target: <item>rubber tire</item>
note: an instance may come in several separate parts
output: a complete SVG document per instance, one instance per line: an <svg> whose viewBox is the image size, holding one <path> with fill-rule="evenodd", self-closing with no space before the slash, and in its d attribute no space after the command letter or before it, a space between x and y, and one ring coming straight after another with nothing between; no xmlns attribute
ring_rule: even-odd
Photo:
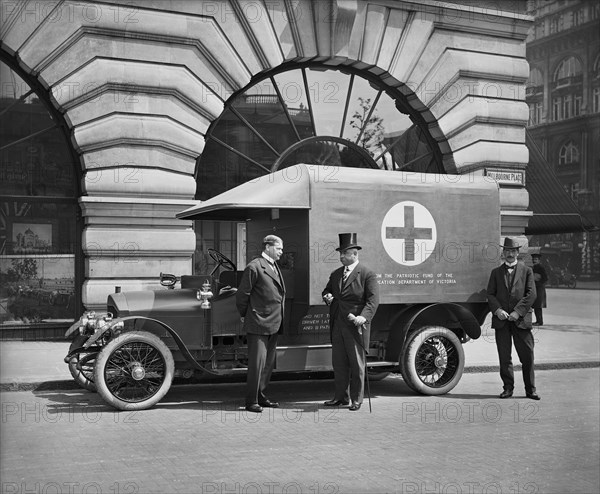
<svg viewBox="0 0 600 494"><path fill-rule="evenodd" d="M91 369L89 377L77 368L78 356L73 356L68 363L68 367L71 374L76 383L81 387L92 392L96 392L96 387L93 378L94 371ZM88 336L82 335L77 335L69 347L69 352L77 348L81 348L88 338ZM81 352L81 354L88 355L84 352Z"/></svg>
<svg viewBox="0 0 600 494"><path fill-rule="evenodd" d="M456 386L460 380L463 373L465 360L463 347L458 337L449 329L439 326L427 326L420 329L411 334L404 348L402 359L401 371L404 379L408 386L415 391L425 395L439 395L446 394ZM456 351L458 358L457 367L454 374L444 385L437 387L432 387L425 383L419 378L416 367L416 357L424 342L434 337L443 337L453 346Z"/></svg>
<svg viewBox="0 0 600 494"><path fill-rule="evenodd" d="M97 390L100 396L110 405L120 410L142 410L150 408L160 401L169 390L174 376L174 360L171 352L164 342L154 334L142 331L135 331L122 334L107 343L100 352L95 364L94 376ZM132 343L143 343L153 348L159 352L164 361L165 367L165 372L164 379L160 385L158 390L149 397L139 401L126 401L121 399L113 394L106 383L105 374L106 367L112 356L123 346Z"/></svg>

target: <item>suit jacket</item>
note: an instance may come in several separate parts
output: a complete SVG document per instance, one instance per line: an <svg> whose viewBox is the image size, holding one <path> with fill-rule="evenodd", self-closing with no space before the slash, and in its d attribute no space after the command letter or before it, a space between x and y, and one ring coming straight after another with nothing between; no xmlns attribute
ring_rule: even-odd
<svg viewBox="0 0 600 494"><path fill-rule="evenodd" d="M516 323L517 326L527 330L532 328L531 308L536 298L536 291L533 272L531 268L518 261L515 269L513 283L510 292L504 264L492 270L487 288L488 304L493 315L492 320L492 328L502 328L510 321L506 320L500 320L495 314L496 310L501 308L510 314L511 312L515 311L520 315L520 319Z"/></svg>
<svg viewBox="0 0 600 494"><path fill-rule="evenodd" d="M342 321L350 328L357 328L352 322L348 321L347 316L351 313L356 316L361 315L367 320L363 334L362 343L367 351L370 337L370 324L379 304L379 290L375 273L360 262L352 271L342 290L342 282L344 265L331 273L329 280L322 294L331 293L334 298L330 306L330 331L334 330L333 325L337 318ZM359 337L358 329L355 337Z"/></svg>
<svg viewBox="0 0 600 494"><path fill-rule="evenodd" d="M244 270L236 295L236 303L238 311L244 319L243 329L248 333L267 335L279 332L282 328L284 316L285 285L279 268L275 262L276 271L273 270L269 262L261 256L252 260Z"/></svg>

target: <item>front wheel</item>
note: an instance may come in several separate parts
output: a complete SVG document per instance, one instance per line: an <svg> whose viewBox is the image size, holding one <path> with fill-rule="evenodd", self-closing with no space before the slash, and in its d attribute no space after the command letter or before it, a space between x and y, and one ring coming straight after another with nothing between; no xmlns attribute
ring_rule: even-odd
<svg viewBox="0 0 600 494"><path fill-rule="evenodd" d="M170 387L174 376L174 361L170 350L160 338L151 333L136 331L122 334L105 345L97 358L94 373L95 381L98 393L106 402L120 410L142 410L152 407L166 394Z"/></svg>
<svg viewBox="0 0 600 494"><path fill-rule="evenodd" d="M447 393L457 385L463 373L465 359L462 345L458 337L449 329L439 326L422 327L410 336L403 352L401 369L403 377L410 388L417 392L427 395L439 395Z"/></svg>

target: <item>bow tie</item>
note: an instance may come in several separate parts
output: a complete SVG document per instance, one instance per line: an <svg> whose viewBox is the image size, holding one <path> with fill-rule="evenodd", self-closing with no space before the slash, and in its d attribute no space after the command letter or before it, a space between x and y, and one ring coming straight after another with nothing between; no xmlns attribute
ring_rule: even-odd
<svg viewBox="0 0 600 494"><path fill-rule="evenodd" d="M505 266L504 264L506 270L510 272L511 271L515 269L515 266L509 266L505 264Z"/></svg>

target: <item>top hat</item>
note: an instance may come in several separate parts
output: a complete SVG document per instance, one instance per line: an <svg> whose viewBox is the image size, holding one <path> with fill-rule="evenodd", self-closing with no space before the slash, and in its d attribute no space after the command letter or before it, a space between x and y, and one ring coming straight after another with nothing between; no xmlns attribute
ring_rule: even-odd
<svg viewBox="0 0 600 494"><path fill-rule="evenodd" d="M518 243L515 239L508 237L506 237L502 246L503 249L520 249L521 246Z"/></svg>
<svg viewBox="0 0 600 494"><path fill-rule="evenodd" d="M357 233L339 233L339 242L340 246L335 250L341 252L342 252L348 249L355 249L360 250L361 246L358 245L357 240Z"/></svg>

